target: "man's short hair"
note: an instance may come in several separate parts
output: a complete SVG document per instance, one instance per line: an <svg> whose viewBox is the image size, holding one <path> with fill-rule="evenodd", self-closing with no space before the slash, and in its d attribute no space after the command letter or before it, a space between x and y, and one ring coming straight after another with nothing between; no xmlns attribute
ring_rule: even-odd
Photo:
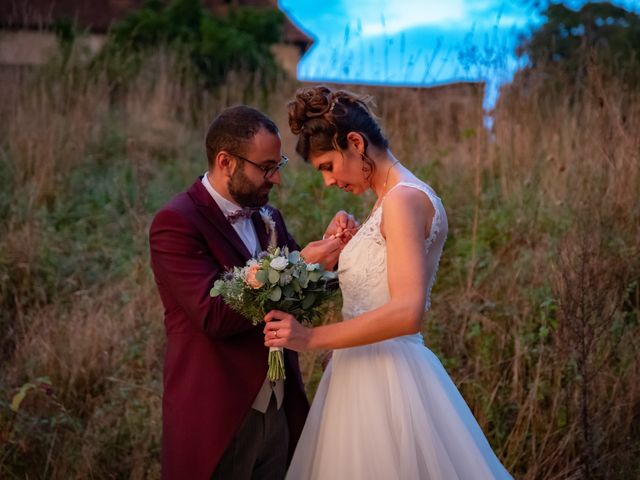
<svg viewBox="0 0 640 480"><path fill-rule="evenodd" d="M278 134L278 129L274 122L264 114L256 109L245 105L240 105L225 109L217 116L208 128L205 141L209 170L213 167L217 154L223 150L243 155L247 145L262 127L274 135Z"/></svg>

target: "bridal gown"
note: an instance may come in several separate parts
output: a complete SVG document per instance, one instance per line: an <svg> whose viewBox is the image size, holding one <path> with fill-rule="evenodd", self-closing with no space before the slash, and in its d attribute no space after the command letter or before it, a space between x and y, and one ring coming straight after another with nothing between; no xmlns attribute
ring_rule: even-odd
<svg viewBox="0 0 640 480"><path fill-rule="evenodd" d="M308 417L287 475L289 480L407 480L420 479L457 480L510 479L511 477L496 457L467 405L436 356L424 346L422 334L414 334L395 338L363 346L335 350L319 385ZM380 234L380 223L385 199L365 222L340 255L339 276L343 299L343 315L344 321L385 304L390 298L387 279L385 238ZM415 188L425 193L436 209L430 233L425 243L430 277L425 310L430 306L429 297L447 233L447 219L441 201L430 187L424 184L402 182L394 187Z"/></svg>

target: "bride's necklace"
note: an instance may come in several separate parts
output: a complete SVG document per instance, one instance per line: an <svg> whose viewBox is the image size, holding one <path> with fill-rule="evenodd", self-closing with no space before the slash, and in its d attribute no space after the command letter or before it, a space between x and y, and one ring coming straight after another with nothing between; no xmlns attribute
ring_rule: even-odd
<svg viewBox="0 0 640 480"><path fill-rule="evenodd" d="M386 177L383 186L382 194L379 197L374 206L365 219L360 225L364 225L368 221L371 216L379 207L379 205L386 194L386 189L390 173L394 166L398 164L401 160L397 160L391 164L387 171Z"/></svg>
<svg viewBox="0 0 640 480"><path fill-rule="evenodd" d="M383 184L383 195L379 198L381 198L384 196L386 189L387 183L389 178L390 172L394 166L400 162L400 160L396 160L388 169L386 176L385 181Z"/></svg>

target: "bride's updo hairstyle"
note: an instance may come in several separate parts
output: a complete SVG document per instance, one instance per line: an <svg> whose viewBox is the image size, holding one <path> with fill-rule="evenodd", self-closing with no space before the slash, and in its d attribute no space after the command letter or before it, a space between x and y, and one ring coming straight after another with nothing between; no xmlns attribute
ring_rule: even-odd
<svg viewBox="0 0 640 480"><path fill-rule="evenodd" d="M348 147L347 135L351 132L357 132L363 136L365 143L365 152L362 156L362 160L367 164L370 175L375 169L375 163L366 155L366 149L370 143L379 149L386 150L390 144L383 134L370 109L372 102L370 97L357 95L343 90L334 91L324 85L299 89L296 93L295 99L288 104L288 118L291 131L298 136L296 151L305 161L309 160L310 155L322 153L333 150L344 150Z"/></svg>

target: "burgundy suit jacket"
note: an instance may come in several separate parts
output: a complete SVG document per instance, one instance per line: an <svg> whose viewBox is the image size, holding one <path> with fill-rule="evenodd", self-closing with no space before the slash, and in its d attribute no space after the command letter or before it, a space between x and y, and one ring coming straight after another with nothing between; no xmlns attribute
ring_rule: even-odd
<svg viewBox="0 0 640 480"><path fill-rule="evenodd" d="M268 349L263 344L262 325L254 326L249 320L229 309L220 297L212 298L209 294L215 280L227 269L244 264L251 257L242 241L198 178L189 190L174 197L155 216L149 233L152 268L165 311L166 347L164 366L162 473L163 479L209 479L225 450L250 408L266 377ZM290 432L289 460L300 435L309 407L304 390L296 352L285 350L286 373L284 405ZM286 229L280 211L267 205L276 224L278 244L293 249L299 248ZM260 214L256 213L252 218L262 248L267 248L268 235Z"/></svg>

